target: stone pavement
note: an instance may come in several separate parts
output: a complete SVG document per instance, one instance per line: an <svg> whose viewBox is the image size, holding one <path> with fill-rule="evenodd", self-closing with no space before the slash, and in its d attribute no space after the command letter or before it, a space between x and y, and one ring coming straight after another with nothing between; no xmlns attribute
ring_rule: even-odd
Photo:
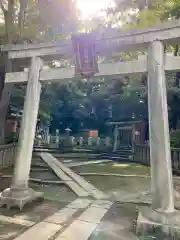
<svg viewBox="0 0 180 240"><path fill-rule="evenodd" d="M91 195L96 199L107 199L110 197L99 190L91 184L74 172L69 168L59 161L57 158L53 157L53 155L49 153L39 153L39 155L44 162L54 171L59 178L66 181L67 178L67 183L70 188L80 197ZM76 187L74 189L74 185L75 183ZM77 186L78 188L78 193L77 190ZM72 182L69 180L73 180ZM63 178L62 176L63 173ZM73 183L73 187L72 185Z"/></svg>
<svg viewBox="0 0 180 240"><path fill-rule="evenodd" d="M91 200L82 198L82 199L79 198L59 208L56 207L50 214L48 207L51 208L52 201L46 207L44 215L40 216L44 208L44 202L38 203L35 207L34 214L30 215L29 213L23 214L15 214L11 217L0 215L0 222L24 226L14 235L9 238L0 235L0 239L17 240L31 240L32 238L35 240L73 240L77 239L86 240L94 240L99 239L108 240L110 239L115 240L119 239L126 240L133 240L137 239L134 233L132 224L134 220L135 209L135 205L126 205L115 203L105 200Z"/></svg>

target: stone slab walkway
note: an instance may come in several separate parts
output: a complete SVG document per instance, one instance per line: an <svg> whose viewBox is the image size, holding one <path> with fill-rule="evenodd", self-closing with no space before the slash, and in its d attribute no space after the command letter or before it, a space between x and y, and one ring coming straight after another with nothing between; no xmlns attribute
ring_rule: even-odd
<svg viewBox="0 0 180 240"><path fill-rule="evenodd" d="M112 206L113 203L109 201L94 201L86 199L77 199L69 204L59 211L50 216L46 218L42 221L34 225L15 238L14 240L39 240L43 239L44 240L48 240L52 238L55 240L72 240L76 239L87 240L100 223L102 219ZM74 216L73 220L72 219L73 215Z"/></svg>
<svg viewBox="0 0 180 240"><path fill-rule="evenodd" d="M108 210L112 205L112 203L107 201L109 208L104 208L103 201L101 202L100 201L98 206L99 207L91 206L85 211L61 234L57 237L57 240L70 240L75 239L88 240L88 239L92 233L97 227L101 220L107 212ZM92 202L96 205L96 201Z"/></svg>
<svg viewBox="0 0 180 240"><path fill-rule="evenodd" d="M91 200L85 199L78 199L66 206L66 207L55 213L51 216L45 219L44 221L46 222L58 224L62 224L72 217L79 209L87 208L92 202Z"/></svg>
<svg viewBox="0 0 180 240"><path fill-rule="evenodd" d="M0 220L0 239L5 240L39 240L43 239L52 240L73 240L77 239L88 240L136 240L135 231L135 226L133 230L133 222L136 222L137 214L136 209L136 205L132 204L124 204L103 200L95 200L79 198L70 202L63 202L45 201L35 204L37 205L26 206L23 212L17 212L14 210L11 211L11 218L6 218L7 223L3 225L6 227L3 235ZM33 225L25 226L24 222L29 222L31 221ZM15 223L17 225L11 224L13 218ZM10 238L6 237L7 235L15 236Z"/></svg>
<svg viewBox="0 0 180 240"><path fill-rule="evenodd" d="M57 165L55 161L52 160L56 159L50 154L46 153L39 153L39 155L42 159L54 172L59 178L66 182L66 186L67 184L77 196L82 197L87 197L89 195L87 191L76 183L76 182L71 179L61 168L57 167Z"/></svg>
<svg viewBox="0 0 180 240"><path fill-rule="evenodd" d="M53 157L52 154L48 153L39 153L39 155L53 170L57 174L62 178L63 174L63 173L73 180L76 183L81 187L87 192L97 199L106 199L109 197L101 191L96 188L91 184L74 172L69 168L60 162L59 161L59 160ZM66 179L70 180L67 177L66 178ZM65 180L65 178L63 177L64 179L61 180Z"/></svg>
<svg viewBox="0 0 180 240"><path fill-rule="evenodd" d="M41 222L37 224L36 225L29 229L19 236L14 239L17 240L33 240L31 239L37 240L44 239L42 240L47 240L54 236L62 227L63 226L51 223L43 222Z"/></svg>

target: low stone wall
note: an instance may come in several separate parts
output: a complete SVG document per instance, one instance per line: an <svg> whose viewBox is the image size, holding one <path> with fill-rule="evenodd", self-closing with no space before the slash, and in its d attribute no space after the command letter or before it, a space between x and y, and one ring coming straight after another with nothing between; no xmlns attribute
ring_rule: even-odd
<svg viewBox="0 0 180 240"><path fill-rule="evenodd" d="M16 152L16 146L18 145L13 144L10 144L6 145L0 145L0 168L8 167L13 165L14 163Z"/></svg>
<svg viewBox="0 0 180 240"><path fill-rule="evenodd" d="M134 160L141 163L146 165L150 165L150 149L148 144L136 144L134 150L135 150L134 155ZM180 149L178 148L171 148L171 155L172 163L172 167L174 171L180 171Z"/></svg>
<svg viewBox="0 0 180 240"><path fill-rule="evenodd" d="M69 148L83 148L93 150L108 150L112 148L112 139L108 138L110 137L102 138L98 137L97 139L93 139L92 137L85 138L81 137L74 137L72 136L68 137L60 137L58 141L59 142L55 142L55 137L53 142L52 140L48 146L52 148L63 149L68 147ZM36 143L35 146L37 145L38 146ZM51 139L53 139L52 137Z"/></svg>

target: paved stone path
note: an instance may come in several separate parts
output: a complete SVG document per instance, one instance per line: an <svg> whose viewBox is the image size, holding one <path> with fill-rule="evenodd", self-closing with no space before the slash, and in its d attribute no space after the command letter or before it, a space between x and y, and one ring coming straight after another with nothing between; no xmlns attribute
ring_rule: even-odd
<svg viewBox="0 0 180 240"><path fill-rule="evenodd" d="M51 154L47 153L39 153L39 155L42 159L54 172L59 178L66 182L66 186L67 184L77 196L82 197L87 197L89 194L85 189L80 186L67 175L61 168L57 166L56 162L52 160L56 160Z"/></svg>
<svg viewBox="0 0 180 240"><path fill-rule="evenodd" d="M19 236L14 239L17 240L33 240L31 239L37 240L44 239L42 240L47 240L49 239L59 231L62 227L63 226L51 223L43 222L41 222L35 225L31 228L26 231Z"/></svg>
<svg viewBox="0 0 180 240"><path fill-rule="evenodd" d="M15 238L14 240L41 240L39 239L48 240L52 238L55 240L72 240L76 239L87 240L100 223L102 219L111 207L113 203L109 201L99 200L94 201L87 199L77 199L69 204L59 211L41 221L41 222L35 224L27 230ZM67 222L72 220L72 216L77 216L73 218L74 221L67 224Z"/></svg>
<svg viewBox="0 0 180 240"><path fill-rule="evenodd" d="M65 181L65 180L69 181L69 182L66 183L71 187L74 192L78 194L78 196L86 196L89 194L91 194L94 198L99 199L105 199L109 198L108 196L98 189L74 172L69 168L60 162L59 160L52 156L52 154L48 153L39 153L39 155L52 169L61 179ZM72 179L74 181L72 182L71 182L68 180ZM74 184L77 187L75 188L74 189ZM78 187L78 192L77 190ZM73 186L72 185L73 182Z"/></svg>
<svg viewBox="0 0 180 240"><path fill-rule="evenodd" d="M5 224L7 231L4 232L4 235L0 234L0 239L4 240L8 239L7 234L12 234L11 240L62 240L73 240L77 239L88 240L135 240L139 239L135 235L135 229L132 222L136 221L137 214L135 205L131 204L125 204L103 200L99 200L81 199L79 198L69 203L63 204L63 202L59 205L50 201L45 203L44 202L30 207L32 214L26 210L24 213L19 213L10 218L6 218L7 222ZM31 220L32 226L27 224L27 219ZM11 225L12 222L17 224L15 225ZM8 229L6 224L10 224ZM39 219L38 215L42 215ZM12 227L16 225L16 229ZM12 231L15 229L16 233ZM54 205L54 211L52 208Z"/></svg>

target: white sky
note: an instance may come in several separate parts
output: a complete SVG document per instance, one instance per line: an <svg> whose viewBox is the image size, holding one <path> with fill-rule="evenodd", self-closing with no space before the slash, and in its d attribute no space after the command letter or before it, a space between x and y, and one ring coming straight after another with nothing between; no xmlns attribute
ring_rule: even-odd
<svg viewBox="0 0 180 240"><path fill-rule="evenodd" d="M109 5L114 6L115 4L114 5L114 0L77 0L77 6L79 10L80 10L82 14L82 18L87 18L91 15L94 14L102 9L103 9L109 6Z"/></svg>

